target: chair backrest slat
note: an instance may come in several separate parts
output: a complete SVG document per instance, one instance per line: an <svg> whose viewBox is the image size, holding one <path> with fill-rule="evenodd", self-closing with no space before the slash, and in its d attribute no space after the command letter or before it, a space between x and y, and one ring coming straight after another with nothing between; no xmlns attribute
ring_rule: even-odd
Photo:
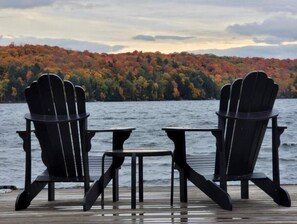
<svg viewBox="0 0 297 224"><path fill-rule="evenodd" d="M82 87L79 86L75 86L76 95L77 105L77 109L79 114L87 113L86 112L85 95L85 92Z"/></svg>
<svg viewBox="0 0 297 224"><path fill-rule="evenodd" d="M82 159L80 142L79 127L78 122L71 122L70 127L71 125L71 131L72 135L74 155L76 167L76 171L78 176L82 176L83 174L82 164L81 157ZM67 104L69 112L69 114L77 114L76 101L75 89L74 85L70 82L68 81L64 81L66 97L67 99ZM83 97L83 104L85 104L85 101Z"/></svg>
<svg viewBox="0 0 297 224"><path fill-rule="evenodd" d="M227 112L236 112L238 107L238 102L239 96L238 92L240 92L242 81L241 79L238 79L234 81L230 87L230 91L228 107ZM235 121L230 119L226 120L228 121L225 121L226 126L225 133L225 143L226 161L229 162L230 158L230 152L231 152L230 148L232 148L233 138Z"/></svg>

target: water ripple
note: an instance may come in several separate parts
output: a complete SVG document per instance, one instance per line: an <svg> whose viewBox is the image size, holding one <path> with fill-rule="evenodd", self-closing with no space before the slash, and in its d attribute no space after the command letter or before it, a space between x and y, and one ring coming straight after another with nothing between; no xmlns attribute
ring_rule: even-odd
<svg viewBox="0 0 297 224"><path fill-rule="evenodd" d="M97 129L115 127L135 127L136 129L125 143L125 147L136 148L164 148L173 150L174 146L173 143L161 129L166 126L182 126L212 128L217 125L217 118L215 114L219 105L219 101L213 100L211 101L178 101L144 102L95 102L87 104L87 109L90 113L89 124L90 129ZM0 121L0 169L7 172L0 172L1 185L14 185L18 187L24 187L24 162L25 154L22 148L22 141L15 132L18 130L25 130L25 124L24 115L28 110L26 104L0 104L0 115L2 119ZM288 127L281 136L280 156L281 183L297 183L297 173L295 173L297 161L297 128L296 130L297 122L296 118L297 112L297 100L293 99L276 100L276 108L280 113L278 121L279 125L287 125ZM147 185L169 185L170 158L163 157L150 159L145 158L144 163L144 177ZM209 133L186 133L187 155L200 155L204 153L214 155L215 151L215 138ZM265 171L269 176L271 172L271 135L268 131L263 143L263 147L260 153L256 168ZM110 149L112 144L112 133L97 133L92 140L92 147L91 154L94 155L102 154L106 149ZM33 176L42 172L44 167L40 159L40 151L36 138L32 144L33 172ZM126 159L123 168L120 170L121 174L121 185L125 186L129 186L130 182L130 160Z"/></svg>

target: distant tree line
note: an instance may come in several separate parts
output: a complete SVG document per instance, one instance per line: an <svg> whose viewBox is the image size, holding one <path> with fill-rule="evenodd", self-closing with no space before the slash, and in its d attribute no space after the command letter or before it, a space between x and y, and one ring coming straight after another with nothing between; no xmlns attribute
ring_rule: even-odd
<svg viewBox="0 0 297 224"><path fill-rule="evenodd" d="M187 53L161 54L160 52L150 53L137 52L118 54L102 54L67 50L62 48L36 45L27 45L19 46L12 45L5 47L0 47L0 102L24 102L24 89L44 73L55 73L63 79L69 80L85 89L88 100L93 101L113 101L162 100L187 100L218 99L219 91L224 84L244 75L251 70L265 70L280 86L280 97L297 97L297 60L286 60L255 58L219 57L212 55L195 55Z"/></svg>

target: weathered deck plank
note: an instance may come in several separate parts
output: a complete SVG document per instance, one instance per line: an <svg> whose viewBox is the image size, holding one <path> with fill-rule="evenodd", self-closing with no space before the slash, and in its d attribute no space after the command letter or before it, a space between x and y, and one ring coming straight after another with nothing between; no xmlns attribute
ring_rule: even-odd
<svg viewBox="0 0 297 224"><path fill-rule="evenodd" d="M102 211L99 199L93 208L87 212L83 212L81 202L83 189L59 189L56 193L56 201L52 202L47 202L47 192L43 191L32 203L28 209L19 212L14 211L14 203L19 191L15 190L9 193L5 193L0 194L0 223L99 223L168 223L177 223L184 222L197 223L197 222L206 223L297 223L297 185L287 185L283 187L288 190L291 196L292 202L292 207L288 208L279 206L273 202L270 198L261 192L258 188L251 186L250 199L246 200L240 199L239 186L229 186L229 192L233 201L233 211L226 211L220 208L196 188L192 187L189 188L189 204L179 203L179 198L178 189L176 188L173 208L170 205L170 191L169 187L145 187L144 198L144 203L137 203L137 210L130 210L130 188L120 188L120 201L116 203L112 202L110 189L107 190L105 195L105 206Z"/></svg>

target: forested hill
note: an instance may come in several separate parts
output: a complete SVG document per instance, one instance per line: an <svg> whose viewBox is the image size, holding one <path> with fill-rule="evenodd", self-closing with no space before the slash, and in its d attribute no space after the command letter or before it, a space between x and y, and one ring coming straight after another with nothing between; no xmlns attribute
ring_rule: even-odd
<svg viewBox="0 0 297 224"><path fill-rule="evenodd" d="M0 47L0 102L19 102L24 101L24 89L34 80L43 73L51 72L84 87L89 100L106 101L139 100L154 100L211 99L219 97L219 90L224 84L253 70L263 70L280 85L279 97L297 97L297 59L293 60L266 59L260 58L220 57L212 55L197 55L186 53L163 54L158 52L152 53L139 52L116 54L104 54L74 51L56 47L34 45L12 46Z"/></svg>

